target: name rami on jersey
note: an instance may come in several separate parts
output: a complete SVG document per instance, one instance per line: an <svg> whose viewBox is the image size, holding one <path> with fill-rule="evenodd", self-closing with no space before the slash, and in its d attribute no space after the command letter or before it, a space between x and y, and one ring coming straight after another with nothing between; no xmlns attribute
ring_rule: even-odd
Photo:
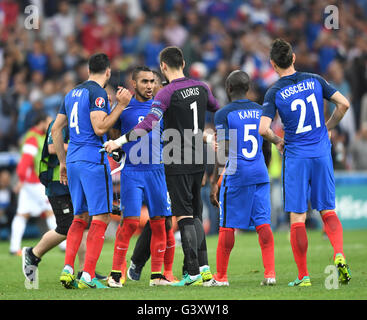
<svg viewBox="0 0 367 320"><path fill-rule="evenodd" d="M188 88L180 91L181 94L184 99L191 96L195 95L199 95L200 93L199 88L197 87L193 87L195 88Z"/></svg>
<svg viewBox="0 0 367 320"><path fill-rule="evenodd" d="M239 111L238 114L239 118L242 120L250 118L254 118L259 119L260 117L260 112L257 110L242 110L244 111Z"/></svg>
<svg viewBox="0 0 367 320"><path fill-rule="evenodd" d="M72 97L80 97L83 91L82 89L74 89L72 92Z"/></svg>
<svg viewBox="0 0 367 320"><path fill-rule="evenodd" d="M305 82L301 82L296 85L288 87L288 88L280 92L281 95L284 100L294 94L307 90L314 90L315 84L313 81L307 81Z"/></svg>

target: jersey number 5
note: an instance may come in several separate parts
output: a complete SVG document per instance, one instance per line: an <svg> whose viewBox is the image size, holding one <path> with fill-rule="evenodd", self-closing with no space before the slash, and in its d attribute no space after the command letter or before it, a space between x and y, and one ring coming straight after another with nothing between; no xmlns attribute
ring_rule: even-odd
<svg viewBox="0 0 367 320"><path fill-rule="evenodd" d="M245 125L244 126L244 142L251 141L252 143L252 148L250 152L249 152L247 148L242 148L242 154L248 159L254 158L257 153L258 149L258 142L256 137L250 134L250 130L257 130L257 125L255 124L247 124Z"/></svg>
<svg viewBox="0 0 367 320"><path fill-rule="evenodd" d="M78 134L80 133L79 129L78 120L78 102L75 102L72 109L70 117L70 128L74 128L76 129L76 133Z"/></svg>
<svg viewBox="0 0 367 320"><path fill-rule="evenodd" d="M312 130L312 126L310 125L304 126L304 124L306 116L306 104L304 100L302 99L295 99L291 104L291 108L292 112L297 110L297 106L300 106L301 110L300 115L298 126L296 132L296 134L307 132ZM320 118L318 106L316 99L315 94L312 94L306 98L307 102L312 104L313 109L315 116L316 127L320 127L321 126L320 122Z"/></svg>

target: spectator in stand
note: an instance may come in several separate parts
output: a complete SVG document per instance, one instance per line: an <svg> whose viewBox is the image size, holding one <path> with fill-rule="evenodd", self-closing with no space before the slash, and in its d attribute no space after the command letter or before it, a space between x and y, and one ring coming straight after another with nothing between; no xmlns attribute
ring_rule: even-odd
<svg viewBox="0 0 367 320"><path fill-rule="evenodd" d="M92 13L87 16L88 22L84 25L83 26L81 32L81 41L84 48L88 53L90 55L94 53L100 48L101 48L103 40L103 26L99 25L97 22L97 17L96 13Z"/></svg>
<svg viewBox="0 0 367 320"><path fill-rule="evenodd" d="M348 99L348 101L351 101L351 94L350 87L344 76L344 68L341 62L337 60L333 60L335 61L331 62L328 68L329 81L331 85ZM351 105L348 112L339 124L341 129L348 134L348 140L353 142L356 131L353 106ZM334 109L334 105L328 102L327 107L328 105L327 112L328 118L330 117Z"/></svg>
<svg viewBox="0 0 367 320"><path fill-rule="evenodd" d="M167 22L166 24L163 32L164 38L167 44L171 46L175 46L182 47L182 46L186 40L188 33L186 29L179 23L178 18L176 15L171 15L167 17Z"/></svg>
<svg viewBox="0 0 367 320"><path fill-rule="evenodd" d="M43 74L47 74L46 73L48 69L48 59L45 53L44 52L44 45L42 41L38 39L38 40L34 41L33 45L33 49L27 56L27 60L29 67L31 71L38 71Z"/></svg>
<svg viewBox="0 0 367 320"><path fill-rule="evenodd" d="M9 81L9 75L5 72L1 72L0 75L0 151L7 151L11 145L14 145L16 141L16 135L15 126L17 113L15 107L15 101L14 97L8 89Z"/></svg>
<svg viewBox="0 0 367 320"><path fill-rule="evenodd" d="M148 67L152 69L158 69L159 67L159 52L165 48L165 43L163 39L163 34L160 28L161 27L156 26L152 28L151 32L150 41L145 45L144 52L144 56L145 62Z"/></svg>
<svg viewBox="0 0 367 320"><path fill-rule="evenodd" d="M12 189L11 182L11 172L6 169L1 169L0 174L0 228L5 228L10 230L11 222L15 214L16 206L16 198L15 194Z"/></svg>
<svg viewBox="0 0 367 320"><path fill-rule="evenodd" d="M356 170L367 170L367 123L363 123L361 126L361 130L360 131L352 142L350 147L350 151L353 157L354 162L352 167Z"/></svg>

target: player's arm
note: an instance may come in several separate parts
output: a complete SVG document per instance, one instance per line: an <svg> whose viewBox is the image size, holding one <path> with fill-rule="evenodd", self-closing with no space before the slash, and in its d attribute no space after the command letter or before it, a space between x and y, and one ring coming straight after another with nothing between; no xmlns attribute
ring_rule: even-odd
<svg viewBox="0 0 367 320"><path fill-rule="evenodd" d="M225 165L228 159L229 149L229 140L223 140L223 142L218 144L216 155L215 164L212 178L211 179L211 183L210 200L213 206L219 207L219 197L218 199L219 191L219 187L218 182L220 178L224 173Z"/></svg>
<svg viewBox="0 0 367 320"><path fill-rule="evenodd" d="M54 145L51 133L52 126L50 130L49 129L48 140L48 144L47 142L48 148L48 153L51 154L56 154L56 150ZM68 145L69 144L65 143L65 132L66 127L64 128L63 129L63 133L64 145L64 149L66 153L67 151Z"/></svg>
<svg viewBox="0 0 367 320"><path fill-rule="evenodd" d="M48 150L49 154L56 154L56 150L54 145L53 143L48 145ZM67 152L68 144L65 144L64 142L64 148L65 152Z"/></svg>
<svg viewBox="0 0 367 320"><path fill-rule="evenodd" d="M128 132L120 137L114 140L110 140L105 142L103 150L109 153L111 153L115 150L119 149L123 145L131 141L135 141L139 138L150 132L159 122L162 118L165 111L168 109L170 97L167 91L164 88L159 91L154 99L153 103L150 111L145 118L132 129Z"/></svg>
<svg viewBox="0 0 367 320"><path fill-rule="evenodd" d="M349 100L338 91L337 91L330 97L330 101L334 103L336 106L331 116L327 122L326 121L326 125L328 130L329 131L337 126L338 124L342 119L348 110L350 106Z"/></svg>
<svg viewBox="0 0 367 320"><path fill-rule="evenodd" d="M111 128L108 133L109 138L112 139L116 139L120 136L121 132L121 130L115 128Z"/></svg>
<svg viewBox="0 0 367 320"><path fill-rule="evenodd" d="M283 154L284 144L284 140L280 137L275 134L271 128L272 118L266 117L268 116L261 116L259 128L259 133L263 138L272 143L275 144L280 153Z"/></svg>
<svg viewBox="0 0 367 320"><path fill-rule="evenodd" d="M264 157L266 166L269 167L270 162L271 160L271 156L272 150L271 143L269 141L265 140L263 140L262 150Z"/></svg>
<svg viewBox="0 0 367 320"><path fill-rule="evenodd" d="M55 121L51 130L51 132L54 148L60 163L60 183L67 185L66 164L66 152L64 146L63 128L67 126L68 123L66 114L60 112L57 116Z"/></svg>
<svg viewBox="0 0 367 320"><path fill-rule="evenodd" d="M209 87L205 84L204 85L208 93L208 99L207 110L211 112L215 112L219 110L220 108L220 106Z"/></svg>
<svg viewBox="0 0 367 320"><path fill-rule="evenodd" d="M280 153L283 154L284 144L284 140L275 134L271 128L271 124L276 114L276 109L274 92L273 87L267 91L264 98L263 109L262 115L260 119L259 129L259 133L263 138L272 143L275 144Z"/></svg>
<svg viewBox="0 0 367 320"><path fill-rule="evenodd" d="M117 104L110 114L108 114L104 111L100 110L92 110L90 113L90 117L93 129L96 135L102 136L110 130L118 119L120 115L129 103L132 97L132 96L128 89L120 88L117 92L116 96Z"/></svg>

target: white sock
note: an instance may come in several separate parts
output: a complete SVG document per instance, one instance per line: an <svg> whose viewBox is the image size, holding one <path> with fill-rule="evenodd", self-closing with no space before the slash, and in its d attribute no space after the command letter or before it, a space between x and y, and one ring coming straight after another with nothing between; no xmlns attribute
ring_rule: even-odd
<svg viewBox="0 0 367 320"><path fill-rule="evenodd" d="M66 240L63 241L58 245L61 250L64 251L66 250Z"/></svg>
<svg viewBox="0 0 367 320"><path fill-rule="evenodd" d="M21 248L21 243L24 232L26 227L27 221L27 219L23 216L19 215L15 215L15 216L12 222L11 229L10 248L10 252L14 253L20 250Z"/></svg>
<svg viewBox="0 0 367 320"><path fill-rule="evenodd" d="M199 274L195 275L189 275L189 276L191 280L195 280L201 275Z"/></svg>
<svg viewBox="0 0 367 320"><path fill-rule="evenodd" d="M91 282L91 275L88 273L84 271L83 270L82 276L85 281L90 282Z"/></svg>
<svg viewBox="0 0 367 320"><path fill-rule="evenodd" d="M204 266L200 266L199 270L200 268L200 272L202 272L208 269L210 270L210 267L207 265L202 265Z"/></svg>
<svg viewBox="0 0 367 320"><path fill-rule="evenodd" d="M64 268L64 270L68 271L70 274L74 274L74 272L73 268L69 265L65 265Z"/></svg>
<svg viewBox="0 0 367 320"><path fill-rule="evenodd" d="M56 221L56 219L54 215L51 215L46 218L46 223L50 231L51 230L55 230L57 226Z"/></svg>

